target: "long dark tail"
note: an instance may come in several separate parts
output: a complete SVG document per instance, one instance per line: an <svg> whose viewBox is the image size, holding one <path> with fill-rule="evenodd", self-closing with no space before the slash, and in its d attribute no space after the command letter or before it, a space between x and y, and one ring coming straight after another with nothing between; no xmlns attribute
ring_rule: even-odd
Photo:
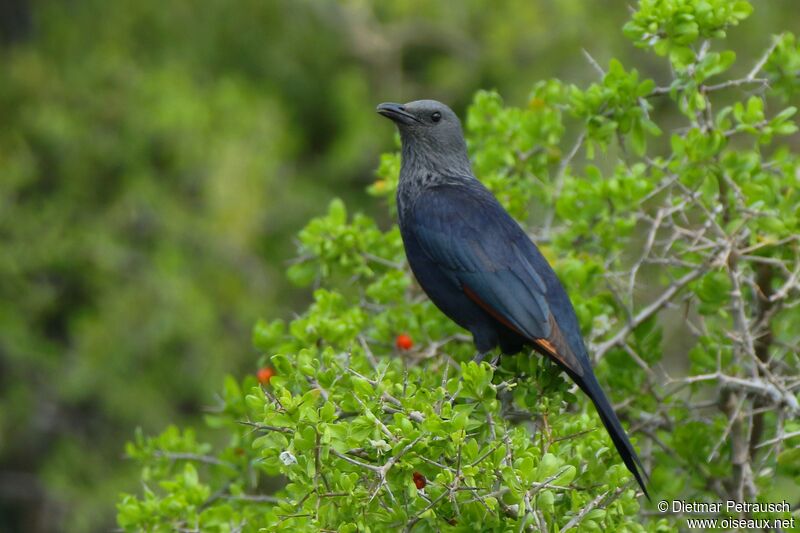
<svg viewBox="0 0 800 533"><path fill-rule="evenodd" d="M572 371L566 371L593 402L602 421L626 467L634 476L646 497L651 501L645 482L646 476L645 471L637 454L611 405L590 369L586 376L576 376Z"/></svg>

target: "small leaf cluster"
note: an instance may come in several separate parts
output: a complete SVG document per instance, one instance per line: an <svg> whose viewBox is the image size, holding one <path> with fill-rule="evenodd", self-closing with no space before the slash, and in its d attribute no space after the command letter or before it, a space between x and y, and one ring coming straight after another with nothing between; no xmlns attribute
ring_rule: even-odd
<svg viewBox="0 0 800 533"><path fill-rule="evenodd" d="M752 14L752 5L744 0L641 0L630 21L624 25L623 31L638 47L651 48L659 55L669 55L673 63L685 65L690 62L693 55L692 46L700 40L714 38L725 38L727 30Z"/></svg>
<svg viewBox="0 0 800 533"><path fill-rule="evenodd" d="M794 34L788 32L775 37L774 50L769 56L764 69L773 90L785 100L795 99L800 92L800 77L798 73L800 69L800 44Z"/></svg>
<svg viewBox="0 0 800 533"><path fill-rule="evenodd" d="M607 72L603 76L602 82L593 84L584 91L575 86L570 87L571 107L572 113L585 122L586 128L588 157L593 157L595 143L605 147L618 135L625 135L636 153L640 155L644 153L646 146L646 133L656 136L661 134L659 127L648 117L652 106L646 99L655 87L655 83L650 79L640 81L638 73L635 69L627 72L618 60L612 58Z"/></svg>
<svg viewBox="0 0 800 533"><path fill-rule="evenodd" d="M343 202L337 199L331 202L326 216L314 218L299 234L299 256L287 272L289 279L299 285L307 285L316 279L320 281L335 275L344 276L371 276L375 267L380 266L380 262L389 263L399 260L402 255L402 249L397 238L384 240L383 234L372 219L362 214L356 214L351 221L347 223L347 211Z"/></svg>

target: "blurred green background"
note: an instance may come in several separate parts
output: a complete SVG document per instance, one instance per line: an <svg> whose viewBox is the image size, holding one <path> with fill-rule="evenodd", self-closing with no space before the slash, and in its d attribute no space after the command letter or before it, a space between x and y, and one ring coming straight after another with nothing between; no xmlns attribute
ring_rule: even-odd
<svg viewBox="0 0 800 533"><path fill-rule="evenodd" d="M122 459L123 445L138 426L153 434L170 423L191 424L212 403L225 373L255 373L257 355L250 346L250 329L257 317L285 317L306 304L309 293L289 287L283 273L294 252L293 234L336 195L370 213L381 212L364 192L382 151L393 148L393 130L374 113L376 103L431 97L445 101L461 112L477 88L497 89L510 103L523 103L534 80L555 77L576 83L597 77L581 51L587 50L603 65L614 55L658 81L667 77L654 60L625 41L620 28L629 15L627 1L594 0L420 1L205 0L201 1L5 0L0 3L0 503L0 531L106 531L114 527L114 503L119 491L135 489L137 469ZM768 44L770 33L800 27L796 0L760 2L746 27L729 33L743 68Z"/></svg>

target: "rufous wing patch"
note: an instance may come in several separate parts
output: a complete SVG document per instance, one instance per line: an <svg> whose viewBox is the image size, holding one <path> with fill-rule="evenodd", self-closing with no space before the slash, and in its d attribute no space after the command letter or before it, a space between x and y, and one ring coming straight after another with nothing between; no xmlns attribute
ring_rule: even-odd
<svg viewBox="0 0 800 533"><path fill-rule="evenodd" d="M531 340L538 348L579 376L584 375L584 369L567 342L552 313L549 314L550 335L545 338L531 338L522 332L506 318L481 299L468 285L464 284L462 286L465 294L485 311L501 323L524 338Z"/></svg>
<svg viewBox="0 0 800 533"><path fill-rule="evenodd" d="M537 344L550 354L554 356L557 352L555 347L549 340L545 339L535 339L535 343Z"/></svg>
<svg viewBox="0 0 800 533"><path fill-rule="evenodd" d="M541 338L533 339L533 342L550 356L568 368L577 375L581 376L585 373L583 367L566 341L560 328L551 312L549 316L549 321L551 334L546 338Z"/></svg>

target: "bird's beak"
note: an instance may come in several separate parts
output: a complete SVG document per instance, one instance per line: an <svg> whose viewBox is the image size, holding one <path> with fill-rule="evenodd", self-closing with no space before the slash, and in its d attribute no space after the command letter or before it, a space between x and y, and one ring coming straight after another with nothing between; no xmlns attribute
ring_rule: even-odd
<svg viewBox="0 0 800 533"><path fill-rule="evenodd" d="M382 103L376 107L377 112L383 116L388 118L397 123L408 125L420 122L415 116L408 112L402 104L394 103Z"/></svg>

